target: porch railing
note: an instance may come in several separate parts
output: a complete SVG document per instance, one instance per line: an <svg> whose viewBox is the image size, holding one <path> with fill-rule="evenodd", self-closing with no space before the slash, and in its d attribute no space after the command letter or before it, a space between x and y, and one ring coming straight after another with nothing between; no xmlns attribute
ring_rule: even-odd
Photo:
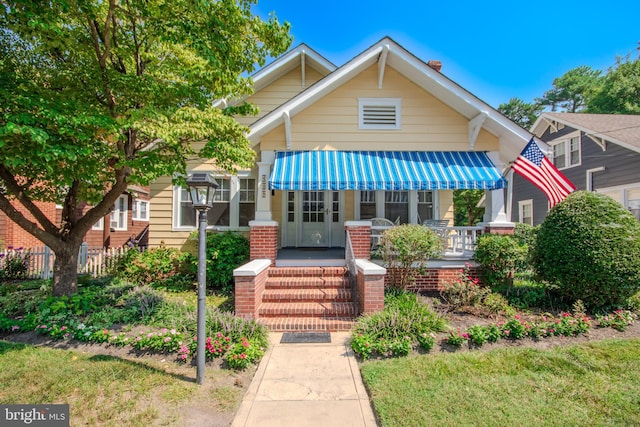
<svg viewBox="0 0 640 427"><path fill-rule="evenodd" d="M443 257L451 256L466 257L471 257L475 251L477 239L484 231L484 227L478 227L456 226L451 227L447 226L429 226L428 228L434 231L443 240ZM373 249L378 248L383 232L396 226L371 226L371 244Z"/></svg>
<svg viewBox="0 0 640 427"><path fill-rule="evenodd" d="M27 268L26 277L30 279L49 279L53 277L53 267L55 260L55 254L50 248L43 246L20 250L8 249L0 250L0 269L4 268L7 258L18 256L26 260ZM116 248L88 247L85 242L80 249L78 259L78 274L89 274L94 277L104 276L114 264L118 257L125 253L129 248L120 247Z"/></svg>

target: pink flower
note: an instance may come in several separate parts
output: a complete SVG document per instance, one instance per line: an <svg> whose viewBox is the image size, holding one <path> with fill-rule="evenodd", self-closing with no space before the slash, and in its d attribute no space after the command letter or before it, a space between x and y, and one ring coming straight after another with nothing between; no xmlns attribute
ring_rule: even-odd
<svg viewBox="0 0 640 427"><path fill-rule="evenodd" d="M170 337L166 337L164 340L165 344L166 343L168 342L172 340L171 339Z"/></svg>
<svg viewBox="0 0 640 427"><path fill-rule="evenodd" d="M66 330L68 328L65 326L63 326L59 329L62 331Z"/></svg>
<svg viewBox="0 0 640 427"><path fill-rule="evenodd" d="M13 325L11 329L12 333L14 331L16 331L20 329L20 327L16 325Z"/></svg>
<svg viewBox="0 0 640 427"><path fill-rule="evenodd" d="M240 356L241 359L246 359L247 355L245 353L241 353Z"/></svg>
<svg viewBox="0 0 640 427"><path fill-rule="evenodd" d="M243 339L242 346L245 347L249 347L250 345L250 343L248 341L244 340Z"/></svg>

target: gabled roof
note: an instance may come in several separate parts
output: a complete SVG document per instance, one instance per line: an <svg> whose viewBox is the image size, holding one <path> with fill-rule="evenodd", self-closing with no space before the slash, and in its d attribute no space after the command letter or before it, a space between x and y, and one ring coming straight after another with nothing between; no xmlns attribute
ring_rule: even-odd
<svg viewBox="0 0 640 427"><path fill-rule="evenodd" d="M302 43L279 57L269 64L252 75L255 91L258 91L271 83L278 78L292 70L302 63L315 69L324 75L328 74L334 71L337 67L332 63L307 45Z"/></svg>
<svg viewBox="0 0 640 427"><path fill-rule="evenodd" d="M603 140L609 141L629 149L640 152L640 115L599 114L564 113L544 112L536 121L532 127L532 131L537 135L541 136L549 126L557 126L558 123L583 131L596 142L604 147Z"/></svg>
<svg viewBox="0 0 640 427"><path fill-rule="evenodd" d="M374 64L378 63L379 71L383 75L385 65L389 65L407 78L474 123L481 123L482 127L502 139L506 139L510 144L501 145L501 152L507 160L515 159L520 152L532 137L530 133L513 122L496 110L409 52L390 38L387 36L287 102L278 107L250 126L249 138L257 144L260 138L283 123L284 117L293 117Z"/></svg>
<svg viewBox="0 0 640 427"><path fill-rule="evenodd" d="M323 75L327 75L334 71L337 67L332 63L307 45L303 43L288 51L264 67L259 70L251 76L254 92L257 92L292 70L301 64L312 67ZM213 106L219 108L226 104L227 100L219 99L213 103ZM245 97L235 102L247 99Z"/></svg>

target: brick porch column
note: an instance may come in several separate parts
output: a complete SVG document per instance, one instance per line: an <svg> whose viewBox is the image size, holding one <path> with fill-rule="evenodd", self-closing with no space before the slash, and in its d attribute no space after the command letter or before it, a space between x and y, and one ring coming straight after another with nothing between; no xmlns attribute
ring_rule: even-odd
<svg viewBox="0 0 640 427"><path fill-rule="evenodd" d="M358 302L357 302L358 314L373 313L384 309L384 285L386 273L386 269L367 260L361 259L356 259L357 277L356 281Z"/></svg>
<svg viewBox="0 0 640 427"><path fill-rule="evenodd" d="M277 256L278 223L274 221L249 221L250 231L250 260L263 259L267 259L271 260L271 264L275 266L276 254Z"/></svg>
<svg viewBox="0 0 640 427"><path fill-rule="evenodd" d="M371 228L372 224L371 221L345 221L345 228L351 240L351 244L354 254L354 259L364 259L369 260L371 253Z"/></svg>
<svg viewBox="0 0 640 427"><path fill-rule="evenodd" d="M247 319L256 319L259 317L258 310L261 303L266 281L267 281L269 268L271 264L271 260L267 259L257 259L237 268L233 271L235 282L235 314L240 317Z"/></svg>

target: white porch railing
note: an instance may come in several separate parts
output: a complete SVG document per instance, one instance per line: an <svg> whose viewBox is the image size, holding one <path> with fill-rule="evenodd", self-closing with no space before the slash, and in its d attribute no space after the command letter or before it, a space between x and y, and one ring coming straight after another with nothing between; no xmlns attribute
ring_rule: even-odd
<svg viewBox="0 0 640 427"><path fill-rule="evenodd" d="M118 257L126 252L129 248L113 248L89 247L84 242L79 251L77 274L89 274L94 277L106 275L107 271L113 264ZM19 254L28 257L27 270L27 278L34 279L49 279L53 277L53 267L55 260L55 253L49 248L45 246L43 247L36 247L19 251L11 249L0 250L0 268L3 268L7 255L14 255Z"/></svg>
<svg viewBox="0 0 640 427"><path fill-rule="evenodd" d="M456 226L452 227L446 226L430 226L428 228L434 231L443 240L443 257L471 257L475 251L477 239L484 231L484 227L478 227ZM371 242L372 248L378 248L383 232L396 226L371 226Z"/></svg>

